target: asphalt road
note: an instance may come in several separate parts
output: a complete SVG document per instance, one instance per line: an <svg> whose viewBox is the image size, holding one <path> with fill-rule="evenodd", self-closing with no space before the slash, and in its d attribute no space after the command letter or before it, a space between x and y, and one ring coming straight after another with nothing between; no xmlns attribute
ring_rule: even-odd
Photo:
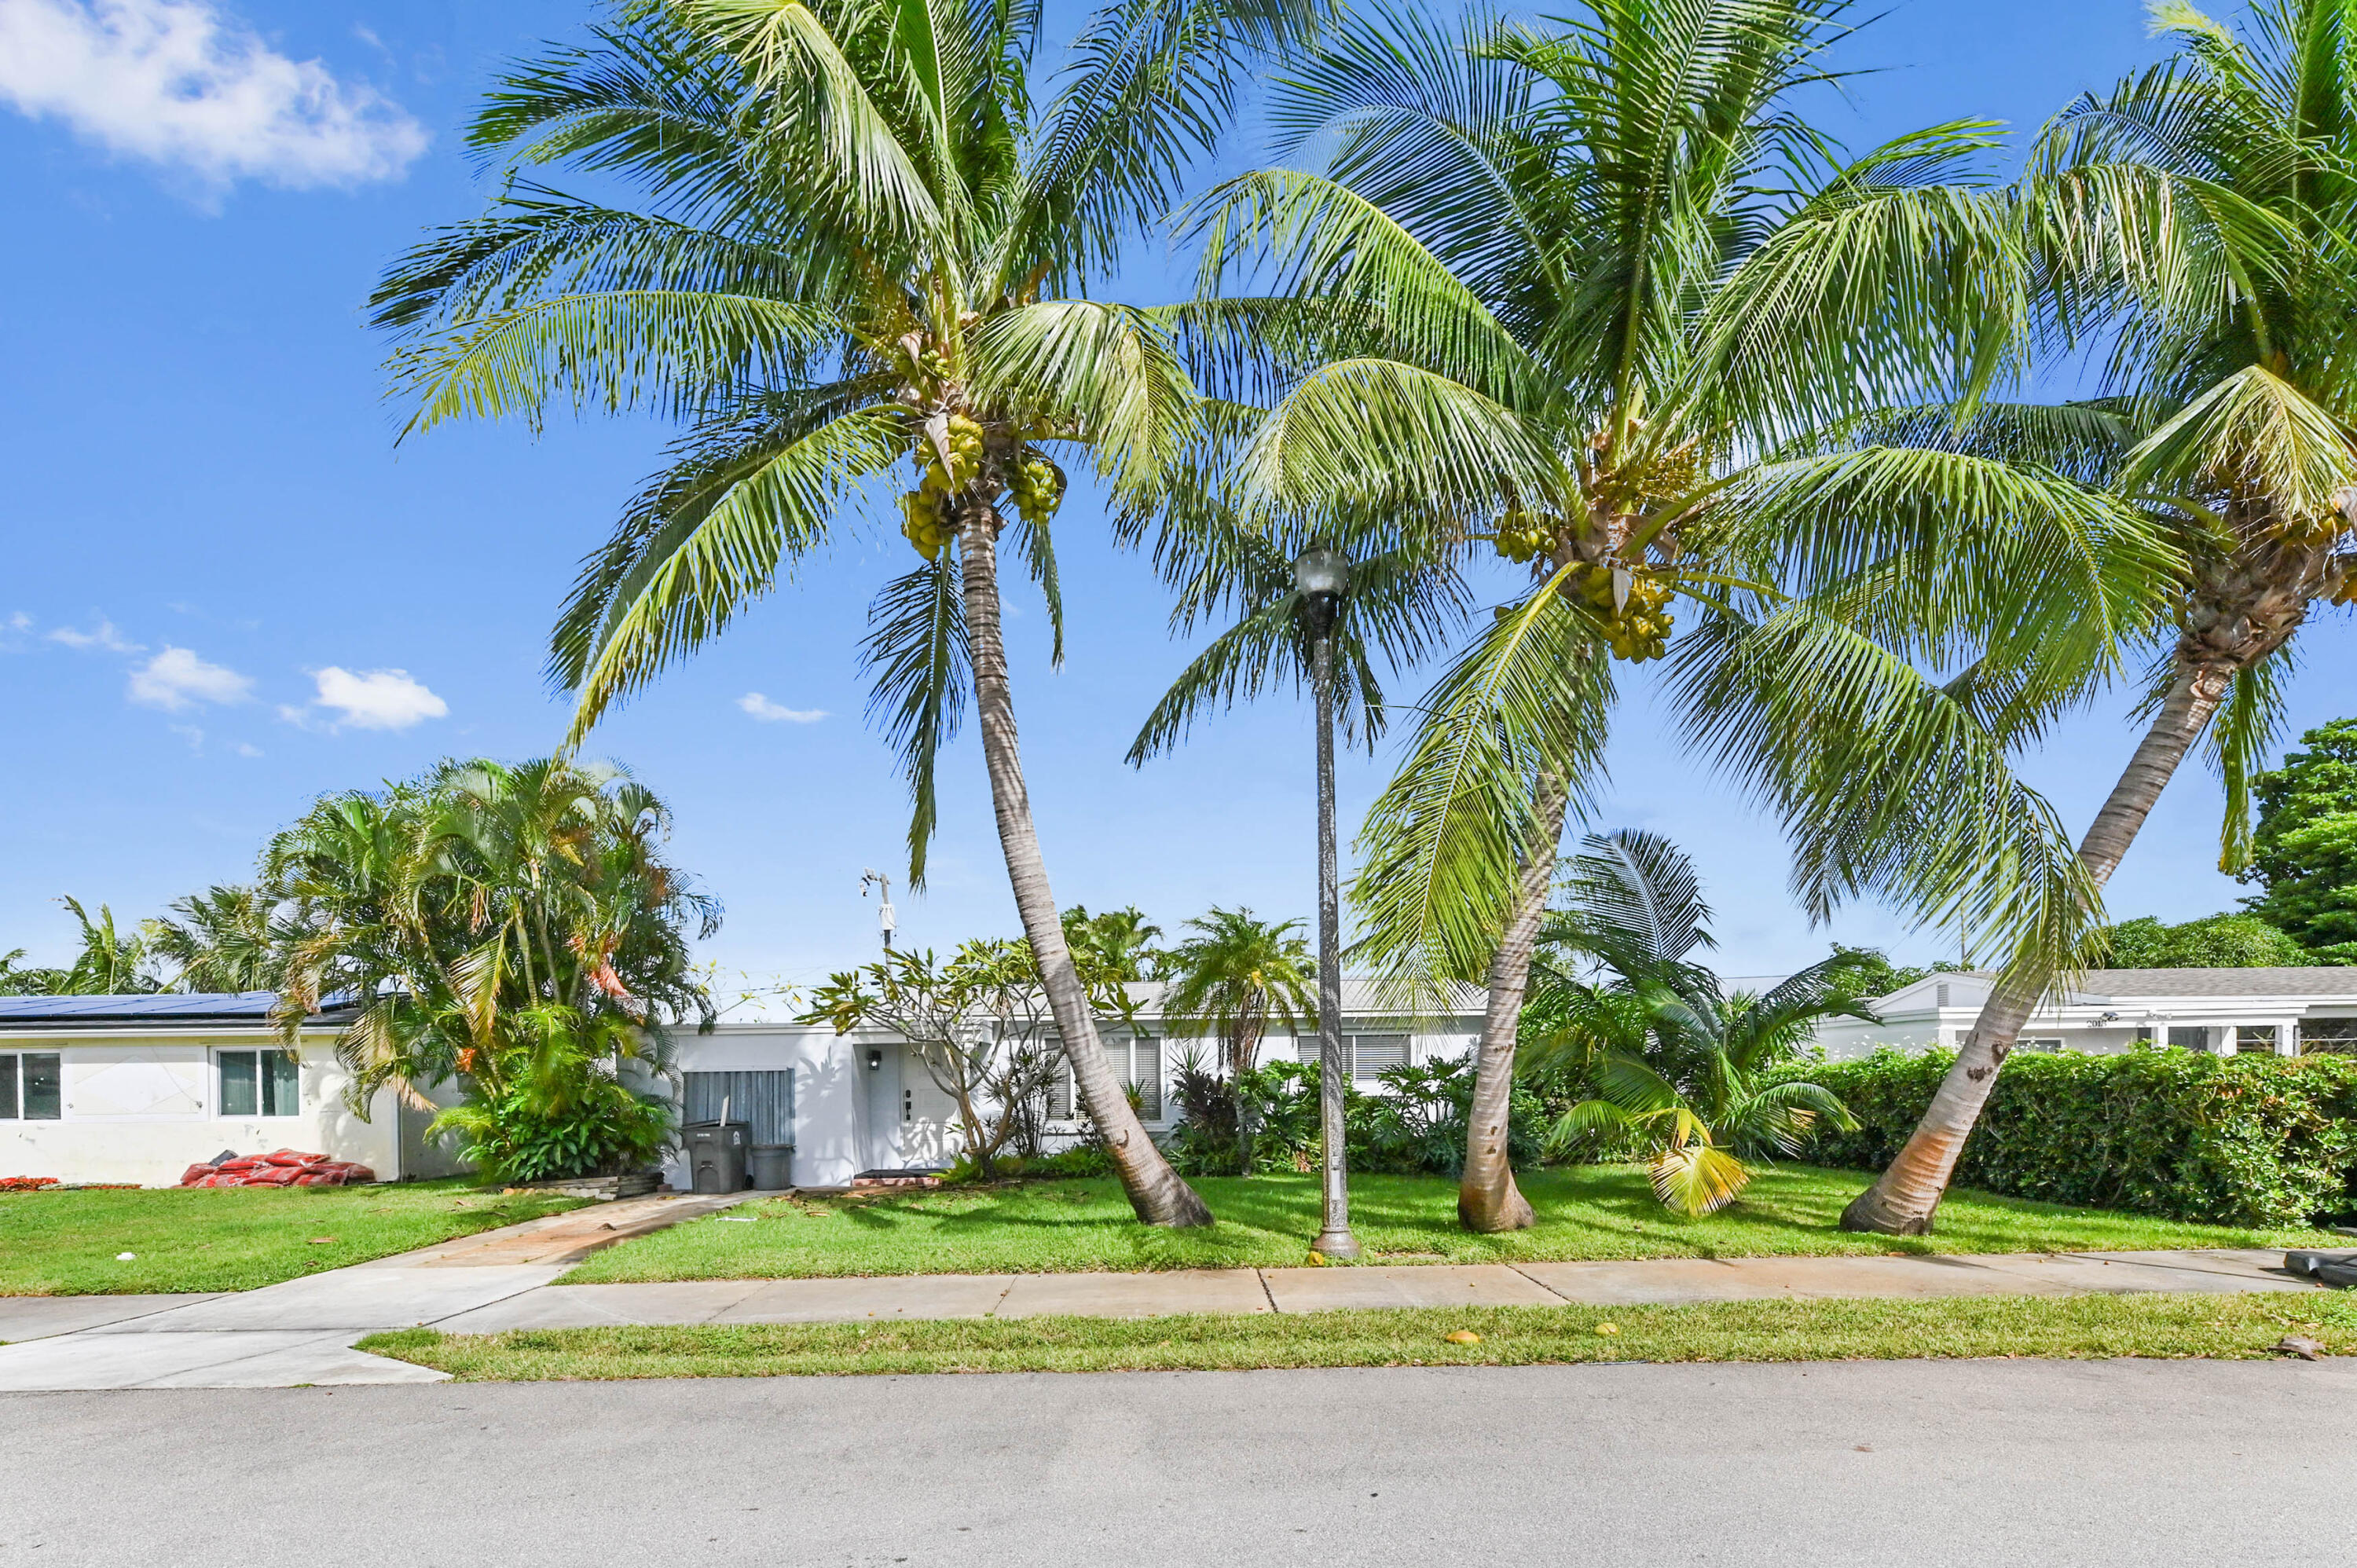
<svg viewBox="0 0 2357 1568"><path fill-rule="evenodd" d="M0 1565L209 1568L212 1565L827 1564L1526 1564L2219 1565L2348 1561L2357 1516L2357 1364L2023 1361L798 1380L0 1395Z"/></svg>

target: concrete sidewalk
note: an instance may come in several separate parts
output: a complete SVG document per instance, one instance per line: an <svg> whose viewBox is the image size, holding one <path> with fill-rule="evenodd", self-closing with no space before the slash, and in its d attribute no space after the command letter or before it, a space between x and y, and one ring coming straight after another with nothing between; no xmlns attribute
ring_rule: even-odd
<svg viewBox="0 0 2357 1568"><path fill-rule="evenodd" d="M1189 1313L1301 1313L1337 1309L1514 1305L1693 1304L1758 1299L1898 1298L2169 1292L2304 1291L2319 1287L2284 1270L2279 1251L2216 1251L2170 1252L1775 1258L1082 1273L943 1275L575 1285L523 1292L436 1323L452 1333L632 1325L742 1324L1073 1316L1142 1317Z"/></svg>
<svg viewBox="0 0 2357 1568"><path fill-rule="evenodd" d="M547 1286L581 1258L600 1248L760 1196L654 1197L599 1205L445 1242L427 1249L236 1294L0 1298L0 1391L152 1388L256 1388L444 1380L441 1374L353 1350L357 1339L387 1329L436 1324Z"/></svg>

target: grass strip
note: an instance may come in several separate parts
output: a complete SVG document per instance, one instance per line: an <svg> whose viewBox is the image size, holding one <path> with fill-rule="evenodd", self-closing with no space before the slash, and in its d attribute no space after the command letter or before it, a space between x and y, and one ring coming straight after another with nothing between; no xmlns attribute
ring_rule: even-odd
<svg viewBox="0 0 2357 1568"><path fill-rule="evenodd" d="M2341 1295L2282 1294L1776 1301L1663 1306L1349 1310L1289 1316L1204 1315L1142 1319L1054 1317L852 1324L600 1327L455 1337L423 1328L373 1336L359 1348L478 1381L993 1372L1025 1372L1986 1358L2262 1358L2287 1333L2311 1337L2335 1354L2357 1351L2357 1301ZM1479 1343L1452 1343L1451 1333L1477 1334Z"/></svg>
<svg viewBox="0 0 2357 1568"><path fill-rule="evenodd" d="M371 1260L581 1207L587 1200L544 1194L503 1195L463 1179L342 1187L38 1191L0 1196L0 1296L223 1292L251 1289Z"/></svg>
<svg viewBox="0 0 2357 1568"><path fill-rule="evenodd" d="M1197 1178L1219 1223L1195 1230L1140 1226L1114 1180L1084 1179L834 1198L803 1196L757 1202L627 1242L584 1261L562 1283L1293 1266L1304 1263L1321 1219L1318 1179L1304 1175ZM2208 1226L1956 1190L1946 1195L1932 1236L1898 1239L1841 1231L1837 1219L1871 1175L1786 1164L1761 1173L1730 1208L1693 1220L1663 1208L1641 1166L1588 1166L1520 1172L1517 1180L1539 1217L1532 1228L1491 1235L1468 1233L1457 1219L1455 1182L1437 1176L1353 1176L1352 1220L1371 1264L1459 1263L1684 1257L1983 1253L2336 1245L2341 1240L2307 1230Z"/></svg>

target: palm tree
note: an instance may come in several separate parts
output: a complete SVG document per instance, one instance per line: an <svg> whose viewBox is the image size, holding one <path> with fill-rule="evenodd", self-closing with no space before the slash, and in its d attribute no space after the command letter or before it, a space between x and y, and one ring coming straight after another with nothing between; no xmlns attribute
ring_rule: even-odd
<svg viewBox="0 0 2357 1568"><path fill-rule="evenodd" d="M1214 906L1207 915L1186 921L1187 936L1171 956L1172 980L1162 1003L1168 1027L1211 1032L1219 1037L1230 1081L1237 1086L1240 1175L1250 1175L1255 1130L1251 1096L1243 1091L1247 1073L1254 1067L1261 1041L1274 1023L1297 1031L1304 1021L1317 1018L1316 962L1298 920L1274 922L1258 919L1249 908L1223 909Z"/></svg>
<svg viewBox="0 0 2357 1568"><path fill-rule="evenodd" d="M236 993L265 991L273 984L277 935L272 927L275 904L257 886L216 886L207 891L173 901L173 916L144 921L140 932L148 950L175 966L174 988L188 992Z"/></svg>
<svg viewBox="0 0 2357 1568"><path fill-rule="evenodd" d="M1530 1224L1506 1155L1516 1030L1566 818L1586 812L1603 755L1618 661L1642 662L1664 652L1676 599L1702 612L1679 676L1698 735L1796 824L1834 816L1823 748L1869 733L1901 768L1859 757L1871 778L1840 842L1801 870L1825 899L1878 891L2050 942L2080 918L2086 894L2045 810L2005 768L2004 741L2111 657L2119 603L2159 554L2131 517L2072 477L1963 448L1942 422L1870 421L1878 410L1980 396L2002 374L2028 308L2016 216L1998 194L1972 184L1986 126L1939 125L1846 160L1795 112L1795 96L1827 79L1824 50L1846 33L1841 0L1587 0L1581 15L1535 28L1388 16L1345 25L1280 88L1274 113L1288 150L1320 153L1313 166L1254 172L1222 188L1203 210L1208 293L1249 274L1270 292L1205 307L1206 360L1272 406L1234 437L1239 510L1250 520L1406 518L1416 538L1486 542L1532 578L1458 653L1427 698L1402 768L1368 819L1355 891L1371 953L1405 987L1487 975L1489 997L1458 1213L1477 1231ZM1825 707L1815 730L1770 733L1765 748L1726 742L1779 703ZM1970 643L1978 683L1952 690L1921 676ZM1931 782L1964 789L1963 810L1942 811Z"/></svg>
<svg viewBox="0 0 2357 1568"><path fill-rule="evenodd" d="M120 931L110 907L102 904L94 918L78 898L68 896L59 899L79 923L80 947L69 967L52 973L50 993L63 995L148 993L162 989L149 971L151 961L145 941L139 930Z"/></svg>
<svg viewBox="0 0 2357 1568"><path fill-rule="evenodd" d="M1530 1012L1550 1023L1528 1052L1532 1068L1573 1061L1595 1082L1599 1093L1569 1108L1551 1131L1549 1143L1559 1151L1597 1132L1634 1130L1652 1143L1652 1182L1659 1200L1695 1216L1731 1203L1751 1178L1748 1162L1794 1153L1821 1121L1845 1129L1856 1125L1846 1108L1824 1087L1774 1071L1794 1058L1817 1021L1833 1016L1872 1018L1849 987L1850 961L1837 954L1783 981L1764 994L1726 993L1717 974L1692 956L1709 942L1706 908L1690 861L1669 842L1652 834L1626 831L1587 837L1565 878L1565 896L1545 927ZM1577 979L1566 960L1588 960L1609 972L1598 982Z"/></svg>
<svg viewBox="0 0 2357 1568"><path fill-rule="evenodd" d="M619 1104L597 1086L558 1082L593 1047L608 1057L600 1074L619 1082L629 1062L645 1076L664 1070L669 1027L693 1018L708 1025L715 1010L689 967L688 931L712 936L720 911L660 854L670 819L658 800L617 769L549 759L510 767L480 760L445 763L417 781L324 798L267 846L261 869L264 895L284 907L274 974L280 1024L291 1033L329 996L354 997L362 1006L337 1044L352 1074L351 1101L362 1109L382 1085L463 1079L491 1112L546 1119L587 1101Z"/></svg>
<svg viewBox="0 0 2357 1568"><path fill-rule="evenodd" d="M590 42L510 71L477 119L469 141L516 170L566 164L644 200L613 207L514 180L485 218L442 232L401 261L377 294L377 320L413 338L401 367L420 429L462 414L540 416L553 402L658 409L688 421L688 434L584 570L555 632L553 676L576 696L574 734L718 632L778 578L851 522L889 472L914 473L897 508L920 564L882 589L864 650L882 714L911 780L910 883L920 886L934 816L935 756L960 725L970 682L1010 882L1084 1098L1141 1220L1203 1224L1210 1213L1152 1145L1103 1052L1050 893L1022 772L1000 619L1000 533L1045 596L1060 660L1061 616L1050 525L1067 481L1051 451L1090 460L1125 508L1144 512L1200 414L1160 317L1086 295L1111 282L1125 243L1169 209L1189 159L1225 130L1237 66L1309 24L1309 0L1122 0L1084 22L1053 92L1034 102L1038 7L886 5L870 0L672 0L633 6Z"/></svg>
<svg viewBox="0 0 2357 1568"><path fill-rule="evenodd" d="M2088 882L2099 887L2118 865L2168 782L2206 731L2227 783L2222 868L2239 870L2249 855L2248 780L2278 733L2297 634L2319 601L2345 604L2356 594L2357 385L2350 374L2357 318L2357 16L2342 0L2256 0L2236 31L2175 0L2152 5L2156 29L2176 39L2174 58L2068 108L2044 130L2025 181L2027 201L2041 226L2055 328L2066 342L2108 341L2110 395L2076 412L2114 456L2113 481L2168 533L2185 566L2168 585L2141 739L2079 846ZM1991 993L1921 1122L1889 1170L1844 1213L1845 1228L1894 1234L1927 1232L1963 1147L2029 1013L2070 966L2016 962Z"/></svg>

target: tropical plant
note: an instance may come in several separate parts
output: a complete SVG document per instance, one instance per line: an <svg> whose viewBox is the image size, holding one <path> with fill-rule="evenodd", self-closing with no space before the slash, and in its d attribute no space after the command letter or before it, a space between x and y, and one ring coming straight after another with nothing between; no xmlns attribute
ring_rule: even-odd
<svg viewBox="0 0 2357 1568"><path fill-rule="evenodd" d="M1483 542L1532 577L1460 650L1426 700L1402 768L1368 818L1355 888L1370 954L1405 988L1486 976L1490 991L1458 1211L1475 1230L1530 1224L1506 1145L1517 1027L1566 817L1586 811L1604 750L1617 660L1645 662L1666 650L1675 600L1703 612L1674 688L1701 746L1753 785L1801 840L1798 877L1814 907L1867 892L2054 946L2085 922L2085 887L2048 810L2011 778L2005 747L2112 656L2120 608L2166 561L2131 516L2072 477L1962 448L1943 419L1890 417L1887 410L1976 397L2007 369L2027 310L2016 217L2000 194L1973 184L1988 128L1950 124L1846 159L1798 113L1795 99L1828 79L1824 50L1847 31L1839 0L1598 0L1543 27L1362 15L1281 83L1273 110L1283 155L1319 154L1311 166L1254 172L1218 190L1202 213L1207 294L1250 275L1267 292L1205 306L1206 362L1268 410L1233 435L1236 512L1343 536L1375 517L1414 547ZM1964 685L1935 686L1921 670L1967 666Z"/></svg>
<svg viewBox="0 0 2357 1568"><path fill-rule="evenodd" d="M1305 1020L1316 1020L1316 962L1297 920L1272 922L1257 918L1249 908L1225 909L1214 906L1208 914L1185 922L1189 934L1171 951L1169 985L1162 1000L1166 1027L1216 1036L1228 1077L1238 1084L1256 1064L1261 1042L1273 1024L1297 1033ZM1236 1128L1238 1175L1251 1175L1256 1117L1250 1095L1238 1099Z"/></svg>
<svg viewBox="0 0 2357 1568"><path fill-rule="evenodd" d="M1816 1083L1779 1071L1796 1058L1818 1020L1839 1015L1874 1020L1849 986L1853 966L1839 953L1788 978L1763 994L1725 993L1717 975L1692 957L1709 944L1707 908L1688 857L1656 835L1627 831L1587 838L1566 876L1566 897L1544 934L1550 958L1539 1003L1560 1020L1525 1052L1532 1071L1572 1064L1598 1088L1596 1095L1568 1107L1547 1135L1551 1152L1565 1153L1584 1137L1634 1132L1650 1146L1651 1185L1661 1202L1695 1217L1733 1202L1751 1177L1750 1163L1795 1153L1820 1125L1855 1126L1842 1102ZM1590 961L1605 972L1594 983L1571 977L1570 954Z"/></svg>
<svg viewBox="0 0 2357 1568"><path fill-rule="evenodd" d="M2169 536L2186 566L2170 583L2143 712L2147 728L2079 846L2088 881L2100 888L2125 855L2170 778L2205 733L2226 785L2222 868L2239 872L2250 860L2249 781L2279 727L2297 634L2318 606L2357 596L2357 381L2350 376L2357 309L2357 13L2341 0L2255 0L2231 28L2180 0L2157 0L2153 26L2176 46L2171 59L2068 108L2043 130L2025 179L2025 204L2036 224L2053 330L2067 344L2105 347L2107 395L2072 422L2108 461L2109 479ZM2031 1010L2071 964L2016 961L1964 1037L1953 1068L1899 1158L1844 1214L1846 1228L1900 1234L1927 1231L1968 1134Z"/></svg>
<svg viewBox="0 0 2357 1568"><path fill-rule="evenodd" d="M658 1164L675 1133L675 1104L667 1097L633 1089L611 1071L612 1063L646 1057L639 1025L626 1015L611 1012L593 1015L559 1004L540 1002L512 1011L490 1051L500 1057L497 1070L476 1075L497 1087L438 1115L427 1130L431 1136L455 1135L465 1140L460 1153L482 1176L494 1181L522 1182L588 1175L623 1175Z"/></svg>
<svg viewBox="0 0 2357 1568"><path fill-rule="evenodd" d="M149 953L174 966L173 987L183 992L242 993L267 991L272 984L279 935L272 929L275 902L255 885L216 886L205 893L188 896L171 903L172 916L144 921L140 932Z"/></svg>
<svg viewBox="0 0 2357 1568"><path fill-rule="evenodd" d="M63 969L48 972L48 993L64 995L149 993L162 989L151 972L152 957L139 930L121 931L110 907L102 903L94 918L80 900L68 895L59 900L74 918L79 928L79 944L70 963Z"/></svg>
<svg viewBox="0 0 2357 1568"><path fill-rule="evenodd" d="M1077 954L1086 950L1091 964L1124 982L1143 982L1160 978L1170 954L1157 944L1165 933L1134 905L1095 915L1078 904L1063 911L1062 919L1068 944Z"/></svg>
<svg viewBox="0 0 2357 1568"><path fill-rule="evenodd" d="M2262 895L2244 901L2253 914L2262 917L2319 956L2340 962L2357 962L2357 721L2339 720L2308 731L2301 738L2302 750L2289 753L2277 768L2258 775L2253 781L2258 810L2251 862L2240 875L2263 886Z"/></svg>
<svg viewBox="0 0 2357 1568"><path fill-rule="evenodd" d="M1313 21L1308 0L1123 0L1084 20L1052 91L1035 101L1038 6L931 6L861 0L643 0L583 46L554 50L504 75L469 132L470 145L512 171L568 165L637 203L609 206L512 177L490 214L437 234L397 263L376 295L377 321L411 339L398 369L416 431L460 415L542 417L553 403L661 410L688 422L673 462L631 502L608 545L589 556L555 632L552 675L576 696L574 735L726 628L750 602L863 513L895 469L914 478L896 505L920 564L880 591L864 652L882 716L911 783L910 882L920 886L934 815L936 755L960 725L970 684L1012 888L1083 1095L1141 1220L1187 1226L1210 1219L1132 1115L1096 1035L1045 873L1020 764L1000 617L1000 533L1044 594L1060 659L1061 611L1050 525L1068 479L1052 451L1090 462L1127 509L1150 510L1168 466L1201 416L1159 317L1101 299L1127 242L1169 209L1189 159L1225 132L1237 67Z"/></svg>
<svg viewBox="0 0 2357 1568"><path fill-rule="evenodd" d="M383 1085L463 1081L473 1104L447 1123L509 1173L568 1149L597 1165L646 1153L660 1080L670 1071L670 1028L692 1019L709 1026L713 1005L689 966L688 931L711 936L720 910L660 853L670 816L652 793L614 768L547 758L520 765L447 761L417 780L326 797L271 842L263 858L261 888L280 909L274 973L278 1021L290 1036L329 998L361 1002L336 1048L352 1075L347 1099L360 1115Z"/></svg>

